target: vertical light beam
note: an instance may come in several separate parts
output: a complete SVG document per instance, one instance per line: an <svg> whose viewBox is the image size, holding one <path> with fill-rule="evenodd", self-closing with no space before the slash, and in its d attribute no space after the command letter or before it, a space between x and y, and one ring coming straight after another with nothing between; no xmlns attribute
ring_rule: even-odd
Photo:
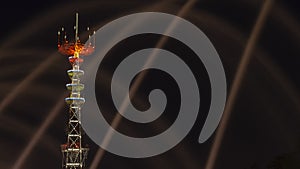
<svg viewBox="0 0 300 169"><path fill-rule="evenodd" d="M45 119L40 126L33 136L29 143L27 145L18 158L11 169L20 169L24 168L22 166L26 160L29 156L33 149L37 144L38 142L42 137L42 136L48 128L49 126L54 120L60 111L63 106L64 106L64 102L62 101L66 95L64 92L63 97L60 97L59 101L58 101Z"/></svg>
<svg viewBox="0 0 300 169"><path fill-rule="evenodd" d="M266 0L263 5L256 22L251 33L242 56L235 76L233 82L227 101L223 115L222 119L216 132L216 135L211 149L209 155L205 168L206 169L213 169L220 147L228 122L232 111L242 82L252 54L254 50L261 31L263 27L268 14L271 8L273 1L274 0Z"/></svg>
<svg viewBox="0 0 300 169"><path fill-rule="evenodd" d="M3 111L18 95L20 93L28 87L31 82L43 72L44 72L49 65L54 61L56 57L51 56L46 60L44 61L35 69L20 82L1 102L0 105L0 116L3 112Z"/></svg>
<svg viewBox="0 0 300 169"><path fill-rule="evenodd" d="M116 114L111 124L112 127L109 129L104 138L102 145L105 147L108 145L112 137L114 132L112 128L117 128L122 118L121 114L123 114L126 110L129 104L130 100L128 98L130 97L126 97L123 101L120 107L120 112ZM105 152L105 150L101 148L99 148L90 167L90 169L96 169L100 162ZM197 1L195 0L189 0L180 10L177 15L177 16L181 17L186 14L189 10ZM143 75L137 77L136 81L132 84L131 90L133 94L134 95L135 95L139 87L146 75L146 73L141 74ZM144 67L148 67L152 64L155 59L157 54L157 50L153 50L153 51L148 58L145 64L144 63ZM168 34L173 31L174 28L177 24L178 20L174 19L168 27L165 32L167 32L164 34ZM164 37L160 38L160 39L156 45L155 48L162 48L165 43L167 42L168 38L164 36Z"/></svg>

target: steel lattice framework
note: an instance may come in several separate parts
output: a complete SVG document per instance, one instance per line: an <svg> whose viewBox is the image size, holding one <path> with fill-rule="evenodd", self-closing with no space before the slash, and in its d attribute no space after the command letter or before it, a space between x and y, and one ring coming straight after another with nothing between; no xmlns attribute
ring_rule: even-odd
<svg viewBox="0 0 300 169"><path fill-rule="evenodd" d="M89 148L82 146L82 139L81 116L81 106L84 104L85 100L81 95L81 91L84 89L84 85L80 81L80 77L84 74L84 70L80 70L80 65L84 60L79 56L85 56L91 54L94 50L94 44L90 43L86 45L82 44L79 39L78 32L78 13L76 13L75 37L74 42L68 42L66 32L63 27L60 32L58 30L58 49L61 54L69 56L69 61L73 68L67 71L72 83L65 85L70 92L70 96L65 99L66 102L69 106L69 116L67 134L67 143L61 145L61 149L63 157L62 164L62 169L83 169L85 165L85 161L87 157L88 152ZM64 36L61 38L61 34Z"/></svg>

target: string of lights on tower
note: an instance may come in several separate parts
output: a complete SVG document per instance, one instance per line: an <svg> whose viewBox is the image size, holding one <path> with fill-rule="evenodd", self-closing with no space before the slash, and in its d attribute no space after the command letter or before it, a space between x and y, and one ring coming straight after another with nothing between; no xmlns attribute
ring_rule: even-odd
<svg viewBox="0 0 300 169"><path fill-rule="evenodd" d="M62 27L58 32L58 51L63 55L68 56L69 61L72 66L72 69L68 70L67 73L71 80L71 83L65 85L70 92L70 95L65 100L69 107L69 117L67 127L67 142L61 145L61 150L63 158L62 161L62 169L83 169L85 166L85 162L89 149L87 146L83 146L82 139L82 135L83 133L81 125L81 106L85 103L85 99L81 95L82 90L84 89L84 85L80 81L80 77L84 76L84 71L80 69L80 65L85 61L80 57L89 55L94 52L95 48L95 39L91 39L91 35L91 32L89 35L88 43L84 44L80 41L78 30L78 13L76 13L76 21L74 27L75 35L74 39L68 37L66 30ZM87 31L90 32L89 28L87 28ZM93 33L92 34L95 34L95 30Z"/></svg>

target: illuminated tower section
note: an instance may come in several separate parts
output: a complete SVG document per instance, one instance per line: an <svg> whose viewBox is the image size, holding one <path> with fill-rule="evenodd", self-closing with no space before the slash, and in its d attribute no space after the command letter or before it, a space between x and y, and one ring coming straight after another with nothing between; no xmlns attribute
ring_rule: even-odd
<svg viewBox="0 0 300 169"><path fill-rule="evenodd" d="M62 54L68 56L69 61L72 66L72 69L68 70L67 73L72 82L66 85L67 89L70 91L70 95L65 100L69 107L69 116L67 128L67 140L66 144L61 145L61 149L63 157L62 164L62 169L83 169L85 165L84 161L86 160L89 148L82 146L82 139L81 116L81 108L85 101L85 99L81 96L81 92L84 88L84 85L80 81L80 77L84 75L84 71L80 69L80 64L82 64L83 60L80 56L86 56L92 53L94 50L95 38L92 43L89 35L88 43L85 45L81 43L78 34L78 13L76 13L76 23L74 28L75 32L75 36L73 42L68 41L66 32L63 27L58 33L58 51ZM89 31L89 28L86 30Z"/></svg>

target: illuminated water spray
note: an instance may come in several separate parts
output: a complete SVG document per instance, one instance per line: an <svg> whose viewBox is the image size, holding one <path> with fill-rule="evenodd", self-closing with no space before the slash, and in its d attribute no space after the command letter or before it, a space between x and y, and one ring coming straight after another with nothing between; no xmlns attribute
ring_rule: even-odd
<svg viewBox="0 0 300 169"><path fill-rule="evenodd" d="M81 106L85 103L85 99L81 96L81 92L84 88L84 84L80 83L80 77L84 74L84 70L80 70L80 65L83 61L82 56L86 56L94 52L95 44L95 39L91 40L90 35L87 44L81 43L78 32L78 13L76 13L76 23L74 28L75 32L75 36L73 41L70 42L66 32L63 27L58 33L58 51L62 54L68 56L69 61L73 68L67 71L72 83L65 85L70 92L70 96L64 99L69 106L69 116L67 128L67 142L61 145L61 149L63 157L62 164L62 169L83 169L85 165L84 161L86 160L88 152L88 148L82 145L82 138L81 115ZM89 28L86 30L89 31ZM92 33L95 34L95 32Z"/></svg>

